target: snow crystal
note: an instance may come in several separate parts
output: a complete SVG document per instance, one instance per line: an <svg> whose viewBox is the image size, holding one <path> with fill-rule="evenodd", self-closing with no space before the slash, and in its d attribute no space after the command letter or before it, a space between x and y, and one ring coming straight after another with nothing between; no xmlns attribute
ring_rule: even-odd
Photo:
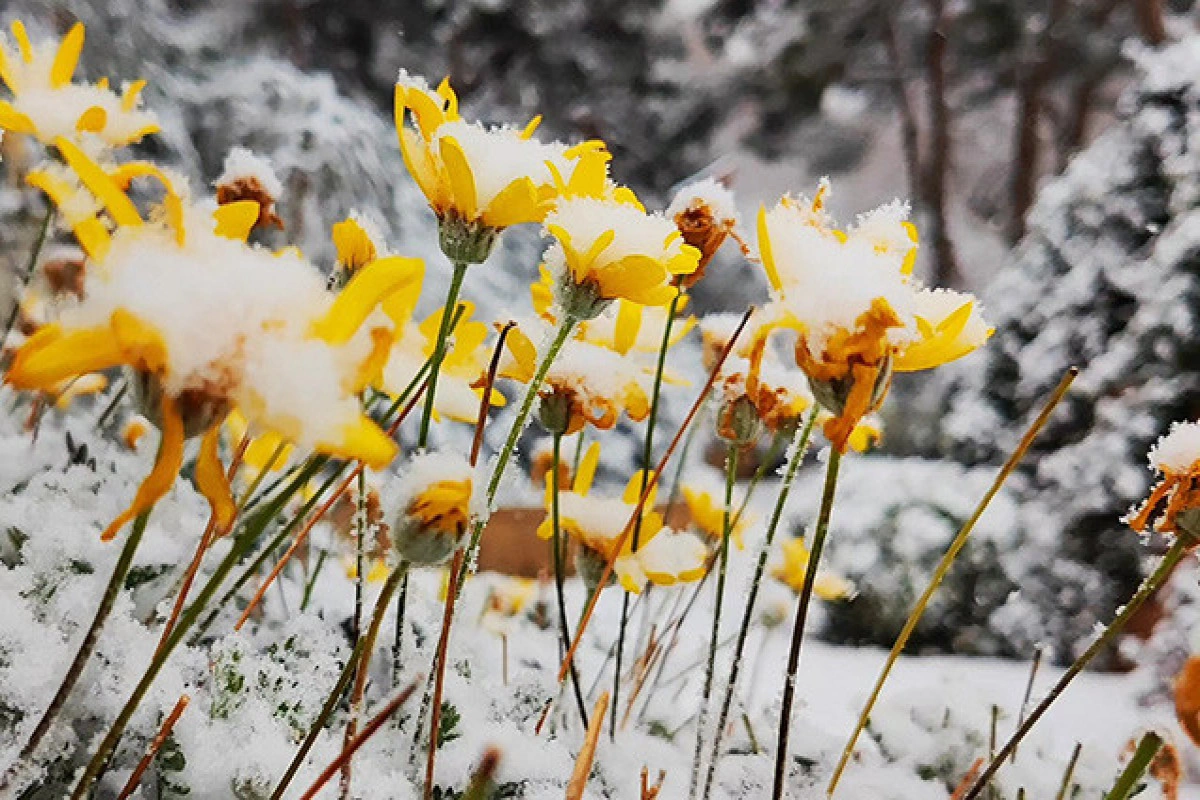
<svg viewBox="0 0 1200 800"><path fill-rule="evenodd" d="M1189 472L1200 458L1200 422L1174 422L1168 434L1162 436L1149 452L1149 461L1152 467L1164 472L1183 474Z"/></svg>

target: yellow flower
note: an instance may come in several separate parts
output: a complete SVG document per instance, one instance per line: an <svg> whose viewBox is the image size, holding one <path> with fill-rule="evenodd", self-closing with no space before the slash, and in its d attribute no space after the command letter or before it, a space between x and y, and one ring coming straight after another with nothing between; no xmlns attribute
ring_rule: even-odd
<svg viewBox="0 0 1200 800"><path fill-rule="evenodd" d="M419 565L435 565L444 562L457 548L465 533L472 514L475 480L475 471L464 456L448 451L419 453L410 459L396 490L399 513L394 525L392 543L400 559Z"/></svg>
<svg viewBox="0 0 1200 800"><path fill-rule="evenodd" d="M1142 504L1131 511L1125 521L1136 531L1143 533L1154 519L1154 529L1165 534L1186 535L1194 542L1200 540L1200 477L1200 423L1195 422L1173 423L1168 434L1160 438L1148 454L1151 469L1161 474L1162 478Z"/></svg>
<svg viewBox="0 0 1200 800"><path fill-rule="evenodd" d="M771 575L798 594L802 589L809 562L809 551L802 539L797 537L783 542L781 546L783 561L773 566ZM829 601L851 598L855 592L854 585L843 577L818 573L812 591L822 599Z"/></svg>
<svg viewBox="0 0 1200 800"><path fill-rule="evenodd" d="M645 419L649 412L646 368L628 355L578 339L566 341L558 356L550 365L539 391L539 412L541 421L549 432L567 435L577 433L588 423L601 430L612 429L623 412L636 422ZM510 331L505 341L505 353L500 364L499 376L527 383L533 378L537 360L537 351L530 334L518 327ZM540 321L527 323L527 330L534 332L544 327Z"/></svg>
<svg viewBox="0 0 1200 800"><path fill-rule="evenodd" d="M708 553L702 542L693 534L675 532L665 527L661 515L653 510L656 492L652 491L641 511L638 549L634 552L632 536L621 537L636 509L641 490L643 474L640 470L632 476L620 498L591 493L600 453L598 443L593 443L581 461L579 470L569 490L560 490L560 529L580 545L578 567L584 579L594 585L598 581L607 560L615 557L613 573L627 591L639 593L646 582L664 585L697 580L705 573ZM537 530L540 538L549 539L553 534L553 520L551 516L552 491L548 486L546 497L547 517Z"/></svg>
<svg viewBox="0 0 1200 800"><path fill-rule="evenodd" d="M682 490L691 520L698 530L710 540L719 543L724 534L724 500L715 491L692 484L684 484ZM736 522L730 532L731 539L739 550L744 548L743 534L753 520L744 513ZM736 517L739 504L735 502L731 513Z"/></svg>
<svg viewBox="0 0 1200 800"><path fill-rule="evenodd" d="M94 84L71 82L84 42L84 25L76 23L57 46L52 42L31 43L23 23L16 19L11 26L15 46L0 38L0 79L12 94L12 101L0 101L0 130L31 135L47 145L60 136L80 141L84 134L92 134L109 147L122 147L160 130L155 115L139 109L140 94L146 82L137 81L127 85L120 96L112 91L104 79Z"/></svg>
<svg viewBox="0 0 1200 800"><path fill-rule="evenodd" d="M854 226L845 231L835 228L823 208L829 185L823 182L813 201L785 197L772 209L760 208L758 230L761 259L773 292L772 320L758 335L765 338L773 328L786 327L796 332L796 363L807 375L816 398L833 416L825 425L826 436L843 453L858 421L881 405L889 389L893 371L924 370L964 356L983 344L993 331L982 321L976 300L968 294L921 288L912 278L917 242L916 230L906 219L908 207L896 202L860 216Z"/></svg>
<svg viewBox="0 0 1200 800"><path fill-rule="evenodd" d="M548 162L554 164L559 174L571 170L570 156L582 151L559 144L547 144L532 138L541 118L535 118L523 129L484 126L463 120L458 111L458 98L446 79L433 91L423 79L401 72L395 87L395 119L401 151L408 170L425 195L440 222L443 249L452 260L480 264L489 253L498 232L512 225L542 221L554 203L553 175Z"/></svg>
<svg viewBox="0 0 1200 800"><path fill-rule="evenodd" d="M604 186L597 186L594 193L562 198L545 222L546 231L557 240L546 252L544 260L556 282L556 298L563 311L579 319L594 319L611 301L621 298L643 305L660 306L669 303L679 291L672 283L676 276L687 275L695 271L699 262L699 251L684 242L682 235L671 221L659 214L647 214L640 204L603 197Z"/></svg>
<svg viewBox="0 0 1200 800"><path fill-rule="evenodd" d="M278 256L223 233L233 218L256 219L257 203L232 204L213 211L193 203L158 170L153 173L167 188L163 209L146 222L115 179L74 145L60 138L55 146L117 228L110 234L98 213L75 224L89 233L85 245L96 262L87 275L84 301L29 339L17 352L6 379L17 388L45 390L70 377L121 366L131 369L148 415L163 431L158 460L129 508L103 534L110 539L126 521L148 509L171 487L181 465L184 438L204 433L195 480L209 499L222 528L231 522L232 504L217 455L221 421L235 405L256 430L270 430L297 444L381 468L392 460L398 447L360 408L356 395L364 386L364 366L375 362L382 345L391 345L386 327L363 325L382 300L412 281L420 262L397 258L381 259L364 268L337 296L327 292L320 272L294 252Z"/></svg>

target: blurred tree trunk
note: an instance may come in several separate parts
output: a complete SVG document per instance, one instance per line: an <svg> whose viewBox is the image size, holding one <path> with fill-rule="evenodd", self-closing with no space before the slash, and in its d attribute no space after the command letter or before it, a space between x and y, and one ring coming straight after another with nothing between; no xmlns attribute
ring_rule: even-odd
<svg viewBox="0 0 1200 800"><path fill-rule="evenodd" d="M886 50L891 66L889 77L889 87L897 107L901 129L902 143L909 197L914 204L920 205L922 201L922 173L918 123L905 81L905 66L899 46L894 19L887 2L878 7L882 20L882 31Z"/></svg>
<svg viewBox="0 0 1200 800"><path fill-rule="evenodd" d="M930 218L932 254L932 283L941 286L955 286L961 282L953 244L947 227L947 181L951 163L951 117L946 96L947 88L946 65L947 38L945 29L947 22L944 0L927 0L926 4L930 15L930 27L925 54L928 83L929 126L930 134L922 197Z"/></svg>
<svg viewBox="0 0 1200 800"><path fill-rule="evenodd" d="M1136 22L1141 36L1149 45L1156 46L1163 44L1167 38L1162 0L1133 0L1133 9Z"/></svg>
<svg viewBox="0 0 1200 800"><path fill-rule="evenodd" d="M1047 86L1054 73L1056 28L1061 24L1067 0L1050 0L1045 26L1026 64L1017 92L1017 116L1015 144L1013 161L1008 238L1013 244L1024 235L1026 215L1033 202L1039 173L1041 144L1041 122ZM1086 106L1082 109L1086 119ZM1091 98L1084 98L1089 104Z"/></svg>

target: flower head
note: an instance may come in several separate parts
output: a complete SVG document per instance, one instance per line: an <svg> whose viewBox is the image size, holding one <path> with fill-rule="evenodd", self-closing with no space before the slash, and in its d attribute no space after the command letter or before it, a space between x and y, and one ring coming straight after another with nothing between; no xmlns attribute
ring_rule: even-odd
<svg viewBox="0 0 1200 800"><path fill-rule="evenodd" d="M1149 528L1152 520L1154 529L1166 534L1185 535L1194 540L1200 535L1200 440L1200 422L1175 422L1167 434L1160 438L1149 452L1150 469L1162 474L1162 478L1142 504L1131 511L1126 520L1135 531L1142 532Z"/></svg>
<svg viewBox="0 0 1200 800"><path fill-rule="evenodd" d="M724 535L725 515L724 501L718 488L692 483L682 485L682 491L691 521L701 534L711 541L719 544ZM733 524L730 531L730 538L739 550L744 549L744 532L754 520L747 514L738 515L739 506L736 502L732 511L734 515Z"/></svg>
<svg viewBox="0 0 1200 800"><path fill-rule="evenodd" d="M704 574L708 552L701 540L692 534L676 532L666 527L660 514L653 510L655 495L653 490L640 511L639 548L634 550L631 536L622 536L637 508L644 474L640 471L631 477L622 495L614 496L591 492L600 453L598 443L593 443L583 457L570 489L560 491L560 522L562 530L579 544L578 568L585 581L595 587L608 560L614 559L613 573L627 591L638 593L647 582L664 585L697 580ZM547 517L538 528L538 535L546 540L553 535L553 521L550 515L552 492L548 486L546 498Z"/></svg>
<svg viewBox="0 0 1200 800"><path fill-rule="evenodd" d="M90 83L73 83L72 79L84 42L84 26L79 22L58 42L31 42L24 26L18 19L11 24L12 41L0 37L0 79L12 95L11 101L0 100L0 131L31 135L47 145L60 136L77 141L89 134L108 147L125 146L159 130L156 116L139 108L144 80L127 84L120 95L110 89L107 80Z"/></svg>
<svg viewBox="0 0 1200 800"><path fill-rule="evenodd" d="M993 330L983 322L974 296L945 290L923 289L911 279L917 245L915 228L907 220L908 207L896 202L862 215L848 230L838 230L823 209L829 184L823 183L813 201L784 197L773 210L761 209L758 223L760 255L773 291L775 326L789 327L796 332L796 363L808 376L815 398L834 415L824 428L834 446L844 451L849 437L860 419L880 406L888 391L893 371L928 369L966 355L984 343Z"/></svg>
<svg viewBox="0 0 1200 800"><path fill-rule="evenodd" d="M699 251L700 257L697 269L683 280L683 285L688 289L701 279L708 264L729 236L737 237L739 222L735 199L731 191L716 180L706 178L686 185L679 189L667 210L666 215L672 219L687 243Z"/></svg>
<svg viewBox="0 0 1200 800"><path fill-rule="evenodd" d="M612 429L623 412L636 422L645 419L649 412L646 369L634 357L579 339L567 341L557 357L550 365L539 391L539 417L548 432L566 435L577 433L588 423L601 430ZM500 365L499 376L527 383L533 379L537 360L537 348L526 330L542 338L546 331L541 321L533 321L510 331L505 342L505 353Z"/></svg>
<svg viewBox="0 0 1200 800"><path fill-rule="evenodd" d="M232 149L225 159L223 172L214 183L218 205L224 205L241 201L253 201L259 205L259 213L255 225L262 228L273 227L281 230L285 227L282 220L275 212L275 204L282 195L283 187L269 161L244 148L237 147Z"/></svg>
<svg viewBox="0 0 1200 800"><path fill-rule="evenodd" d="M421 565L434 565L442 563L454 552L463 537L472 514L475 480L475 470L463 456L449 451L419 453L411 458L404 471L395 492L394 504L397 510L393 526L393 545L400 559Z"/></svg>
<svg viewBox="0 0 1200 800"><path fill-rule="evenodd" d="M581 172L590 177L559 188L561 195L554 210L545 219L546 232L557 240L545 253L544 261L555 281L555 296L563 311L579 320L595 319L613 299L622 298L642 305L659 306L669 303L679 291L672 283L676 276L692 274L698 267L701 252L687 243L672 221L661 214L648 214L632 193L615 190L604 169ZM590 153L581 156L581 162L597 162L602 154Z"/></svg>
<svg viewBox="0 0 1200 800"><path fill-rule="evenodd" d="M782 561L777 563L771 570L771 575L797 593L801 592L809 564L810 556L809 551L802 538L797 537L784 541L781 546L782 554ZM837 600L846 599L854 595L855 589L851 582L842 577L818 572L813 588L816 595L825 600Z"/></svg>
<svg viewBox="0 0 1200 800"><path fill-rule="evenodd" d="M461 119L458 109L458 97L446 79L433 91L424 80L401 70L395 89L395 118L402 154L411 175L424 193L439 220L443 249L452 260L477 264L485 260L499 232L512 225L542 221L550 210L554 195L549 162L557 163L563 171L568 169L568 147L560 144L547 144L532 138L541 117L533 119L524 129L488 127Z"/></svg>
<svg viewBox="0 0 1200 800"><path fill-rule="evenodd" d="M163 438L158 461L131 507L105 532L112 537L125 521L148 508L171 486L181 464L183 440L189 435L205 434L196 479L214 506L230 517L229 491L216 458L221 420L237 406L255 429L270 430L299 445L380 467L392 461L396 443L362 412L357 398L389 337L385 324L363 325L381 300L411 281L419 262L401 258L381 259L361 271L337 296L327 291L321 273L294 250L277 255L242 240L258 211L252 202L215 207L190 201L185 190L159 171L145 173L165 183L164 204L146 222L115 179L70 142L60 139L55 143L88 192L116 226L112 234L97 212L74 223L94 262L85 281L85 299L29 339L16 354L6 380L21 389L46 389L69 377L120 366L130 369L144 401L143 413L159 425Z"/></svg>

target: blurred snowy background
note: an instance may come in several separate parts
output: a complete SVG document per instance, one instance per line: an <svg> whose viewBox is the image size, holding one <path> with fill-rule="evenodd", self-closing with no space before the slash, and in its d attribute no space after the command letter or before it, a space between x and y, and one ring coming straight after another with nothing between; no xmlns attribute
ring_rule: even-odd
<svg viewBox="0 0 1200 800"><path fill-rule="evenodd" d="M1143 551L1118 517L1149 485L1143 453L1171 420L1200 414L1200 348L1194 340L1200 281L1200 41L1191 0L467 0L7 0L0 22L19 15L33 28L58 34L77 18L89 26L84 71L149 79L146 99L165 124L142 152L175 164L199 184L214 180L230 147L243 145L271 158L287 187L280 206L289 238L315 257L329 256L328 225L357 208L377 218L397 250L440 264L431 216L399 159L391 116L392 84L400 67L437 79L449 73L471 114L502 123L544 114L544 131L566 139L602 136L615 154L614 174L655 205L666 204L673 185L700 173L728 178L747 217L785 191L810 191L821 174L834 179L833 210L843 218L897 196L912 198L922 232L921 273L932 281L980 292L999 331L984 351L931 377L899 384L881 448L849 469L830 555L834 565L859 583L860 597L831 611L824 636L837 642L889 644L930 568L1066 366L1083 367L1075 392L977 534L914 640L919 649L1025 657L1042 642L1061 663L1138 583ZM512 231L488 265L473 272L468 296L494 318L525 302L539 250L535 231ZM11 270L29 249L40 199L10 183L0 196L0 266ZM694 293L696 310L741 310L766 292L746 279L731 250ZM1156 650L1169 662L1187 650L1186 628L1156 632ZM448 275L431 267L426 301L437 296ZM28 156L9 148L7 176ZM816 475L797 495L815 499Z"/></svg>

